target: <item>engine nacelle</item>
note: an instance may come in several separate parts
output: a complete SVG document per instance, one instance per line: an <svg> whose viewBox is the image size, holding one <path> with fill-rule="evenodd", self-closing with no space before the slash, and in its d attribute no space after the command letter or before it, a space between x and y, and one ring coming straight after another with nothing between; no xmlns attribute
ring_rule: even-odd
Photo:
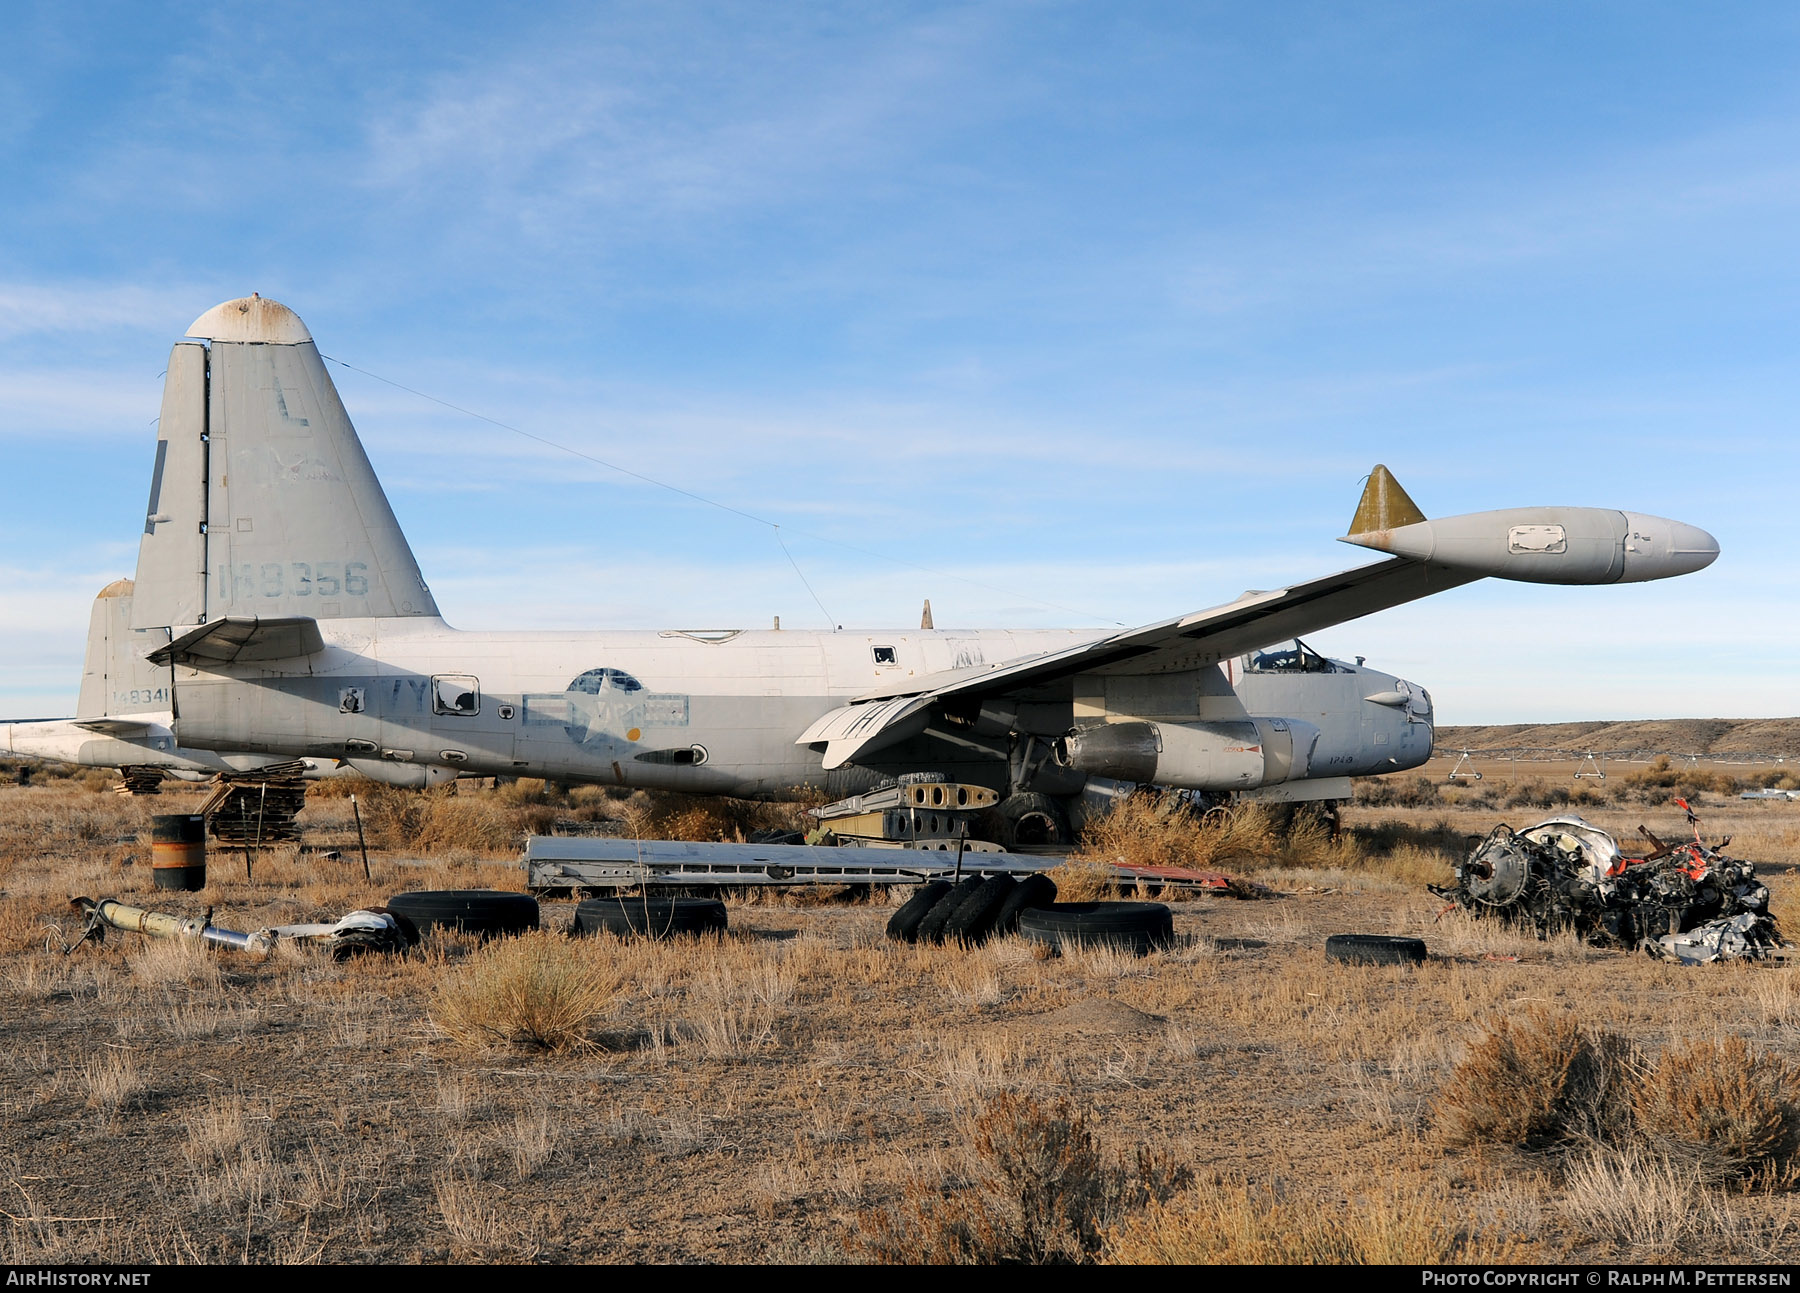
<svg viewBox="0 0 1800 1293"><path fill-rule="evenodd" d="M446 783L458 775L455 769L439 765L427 765L365 759L347 759L348 765L358 773L368 778L388 785L406 789L426 789Z"/></svg>
<svg viewBox="0 0 1800 1293"><path fill-rule="evenodd" d="M1078 727L1058 743L1058 758L1065 766L1096 776L1183 789L1218 791L1251 789L1307 776L1313 751L1322 733L1315 725L1292 719L1260 718L1248 720L1187 723L1132 721Z"/></svg>

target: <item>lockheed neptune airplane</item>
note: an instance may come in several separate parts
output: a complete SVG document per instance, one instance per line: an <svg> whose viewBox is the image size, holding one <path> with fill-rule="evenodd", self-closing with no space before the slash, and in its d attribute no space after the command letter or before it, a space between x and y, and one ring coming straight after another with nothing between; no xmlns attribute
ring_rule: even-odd
<svg viewBox="0 0 1800 1293"><path fill-rule="evenodd" d="M1680 522L1602 508L1530 507L1427 520L1384 467L1373 471L1345 541L1391 555L1361 567L1126 631L1038 630L458 632L445 624L306 327L286 306L253 295L207 310L171 350L130 617L142 656L166 678L171 729L181 748L356 761L365 768L532 776L747 797L776 796L805 785L847 797L903 773L930 772L995 791L1003 820L1052 838L1066 826L1061 810L1092 783L1146 783L1198 791L1334 796L1348 792L1343 778L1418 766L1431 754L1432 702L1418 684L1311 652L1301 635L1486 577L1556 584L1602 584L1667 578L1705 568L1719 552L1710 534Z"/></svg>

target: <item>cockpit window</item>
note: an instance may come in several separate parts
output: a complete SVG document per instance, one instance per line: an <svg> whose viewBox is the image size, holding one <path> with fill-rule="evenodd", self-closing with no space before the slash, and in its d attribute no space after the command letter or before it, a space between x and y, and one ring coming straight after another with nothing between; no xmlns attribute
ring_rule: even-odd
<svg viewBox="0 0 1800 1293"><path fill-rule="evenodd" d="M1249 672L1270 673L1325 673L1344 672L1343 667L1316 652L1298 639L1287 646L1267 650L1251 655L1246 666Z"/></svg>

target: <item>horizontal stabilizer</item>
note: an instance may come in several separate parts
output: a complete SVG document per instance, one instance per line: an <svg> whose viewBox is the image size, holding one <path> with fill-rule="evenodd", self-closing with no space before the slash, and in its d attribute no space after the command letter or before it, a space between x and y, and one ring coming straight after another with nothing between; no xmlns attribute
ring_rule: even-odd
<svg viewBox="0 0 1800 1293"><path fill-rule="evenodd" d="M146 721L120 718L73 719L73 727L122 740L142 739L158 729L167 734L166 726L152 724Z"/></svg>
<svg viewBox="0 0 1800 1293"><path fill-rule="evenodd" d="M146 657L151 663L161 665L179 664L200 667L221 664L299 659L323 650L323 640L316 620L310 617L257 618L229 616L188 629Z"/></svg>

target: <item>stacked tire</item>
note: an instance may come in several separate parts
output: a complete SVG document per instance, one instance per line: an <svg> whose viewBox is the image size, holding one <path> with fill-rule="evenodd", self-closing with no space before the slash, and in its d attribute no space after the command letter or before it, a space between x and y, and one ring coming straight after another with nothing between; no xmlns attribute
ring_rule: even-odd
<svg viewBox="0 0 1800 1293"><path fill-rule="evenodd" d="M953 943L967 947L979 946L991 938L1015 932L1022 913L1032 907L1055 902L1056 885L1041 873L1019 880L1008 874L971 875L955 885L944 879L925 883L891 918L887 927L888 938L909 943Z"/></svg>

